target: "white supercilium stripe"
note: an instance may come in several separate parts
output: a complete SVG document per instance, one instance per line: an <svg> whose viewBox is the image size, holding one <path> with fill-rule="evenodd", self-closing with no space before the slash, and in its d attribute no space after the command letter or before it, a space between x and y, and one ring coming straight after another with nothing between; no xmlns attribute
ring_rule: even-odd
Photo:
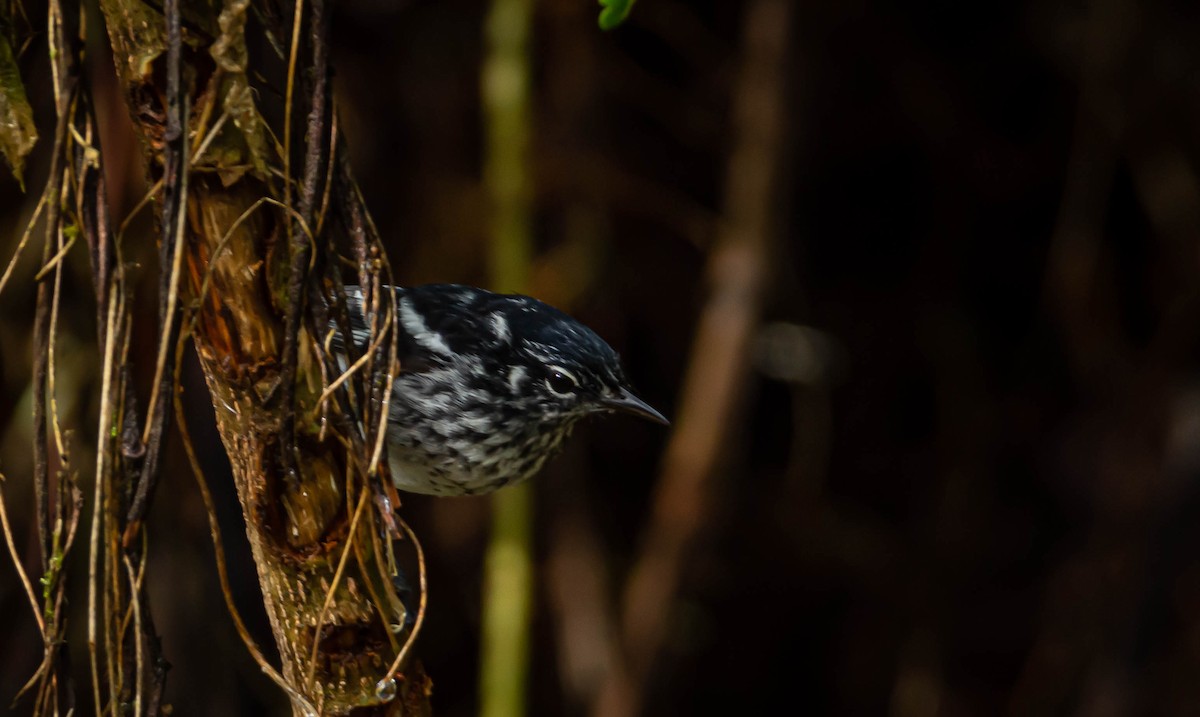
<svg viewBox="0 0 1200 717"><path fill-rule="evenodd" d="M403 297L399 304L399 315L402 326L409 334L417 344L428 350L444 355L450 355L451 351L442 336L429 330L422 316L413 309L411 301L408 297Z"/></svg>

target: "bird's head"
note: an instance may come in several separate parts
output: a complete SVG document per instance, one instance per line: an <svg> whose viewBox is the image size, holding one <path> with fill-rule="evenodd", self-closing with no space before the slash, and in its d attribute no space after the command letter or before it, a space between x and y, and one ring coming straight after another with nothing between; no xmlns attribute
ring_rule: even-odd
<svg viewBox="0 0 1200 717"><path fill-rule="evenodd" d="M572 422L587 415L604 412L621 411L664 424L670 424L663 415L635 395L626 377L618 354L591 329L564 313L537 300L522 296L508 296L506 301L491 314L489 323L498 335L508 337L507 383L514 397L524 398L549 422Z"/></svg>
<svg viewBox="0 0 1200 717"><path fill-rule="evenodd" d="M462 394L491 395L498 415L525 418L565 427L586 415L620 410L667 425L667 419L633 393L616 352L592 330L561 311L530 297L516 294L504 295L462 285L434 284L402 289L398 308L399 323L404 330L409 370L419 370L422 364L457 366L464 380Z"/></svg>

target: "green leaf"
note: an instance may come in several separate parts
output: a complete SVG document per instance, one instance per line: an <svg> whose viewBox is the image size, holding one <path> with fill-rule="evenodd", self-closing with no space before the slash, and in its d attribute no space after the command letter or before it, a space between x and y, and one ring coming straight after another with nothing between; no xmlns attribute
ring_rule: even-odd
<svg viewBox="0 0 1200 717"><path fill-rule="evenodd" d="M7 38L0 35L0 150L5 156L23 190L23 171L26 157L36 142L38 137L31 110L20 76L13 52Z"/></svg>
<svg viewBox="0 0 1200 717"><path fill-rule="evenodd" d="M599 26L604 30L612 30L618 26L625 20L629 13L635 0L599 0L600 4L603 8L599 16Z"/></svg>

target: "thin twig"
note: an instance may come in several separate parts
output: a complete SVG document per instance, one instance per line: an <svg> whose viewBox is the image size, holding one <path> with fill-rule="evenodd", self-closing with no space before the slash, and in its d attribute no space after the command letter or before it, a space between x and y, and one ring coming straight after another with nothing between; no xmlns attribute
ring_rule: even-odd
<svg viewBox="0 0 1200 717"><path fill-rule="evenodd" d="M284 166L283 170L284 186L284 203L290 208L292 195L291 184L291 143L292 113L297 57L299 49L301 24L304 0L297 0L294 7L292 33L289 54L285 94L284 121L284 135L282 153Z"/></svg>
<svg viewBox="0 0 1200 717"><path fill-rule="evenodd" d="M25 247L32 235L38 221L47 202L46 198L49 191L49 183L48 183L24 231L21 239L3 274L0 278L0 293L2 293Z"/></svg>
<svg viewBox="0 0 1200 717"><path fill-rule="evenodd" d="M162 189L164 180L160 178L150 187L138 202L129 212L123 220L118 228L115 244L118 249L122 246L125 233L129 226L141 211L143 209L149 206Z"/></svg>
<svg viewBox="0 0 1200 717"><path fill-rule="evenodd" d="M389 668L385 680L396 674L411 650L417 639L425 619L428 595L427 584L427 575L423 549L415 534L407 523L402 518L398 520L406 534L413 543L418 559L418 566L420 593L418 612L412 629L404 645Z"/></svg>
<svg viewBox="0 0 1200 717"><path fill-rule="evenodd" d="M48 350L50 327L50 290L44 279L38 285L35 313L33 350L34 354L33 386L34 404L34 475L35 511L43 571L48 569L51 557L48 460L47 453L46 398L49 357ZM53 238L57 236L61 213L60 199L63 177L63 150L66 140L68 115L66 105L58 106L58 118L46 195L48 202L43 264L49 260Z"/></svg>
<svg viewBox="0 0 1200 717"><path fill-rule="evenodd" d="M296 473L295 438L295 378L298 354L300 318L303 306L303 289L306 278L310 244L299 233L292 240L290 275L288 284L284 342L280 380L280 394L279 403L281 415L280 440L282 467L286 476L291 480L298 480Z"/></svg>
<svg viewBox="0 0 1200 717"><path fill-rule="evenodd" d="M401 629L407 618L407 608L397 594L393 579L381 580L388 606L385 605L376 588L375 581L369 580L364 581L371 596L372 604L386 628L385 633L393 649L400 649L395 640L399 630L392 627L397 624ZM375 567L379 575L391 577L397 574L393 560L385 561L382 546L385 542L389 549L391 541L382 536L380 530L371 530L371 553L375 560ZM370 574L365 546L355 543L355 556L360 569L365 576ZM404 618L398 624L395 620L397 614L403 614Z"/></svg>
<svg viewBox="0 0 1200 717"><path fill-rule="evenodd" d="M366 352L361 356L324 389L313 412L313 418L320 412L322 406L339 387L367 364L375 350L379 348L387 336L386 332L390 325L390 314L385 320L383 329L377 332Z"/></svg>
<svg viewBox="0 0 1200 717"><path fill-rule="evenodd" d="M289 228L288 235L291 252L284 326L284 344L280 377L282 416L280 435L282 466L285 474L295 479L295 449L296 411L294 406L296 365L298 357L300 318L304 310L310 261L315 258L315 237L303 235ZM312 88L307 126L305 159L298 212L304 224L312 227L313 207L324 165L324 148L328 115L328 56L326 40L328 21L324 0L313 0L311 4ZM288 115L285 121L285 152L290 162L290 114L295 64L299 40L298 30L302 13L302 2L296 2L292 48L290 57L288 81ZM285 182L285 205L290 206L290 172Z"/></svg>
<svg viewBox="0 0 1200 717"><path fill-rule="evenodd" d="M43 639L46 637L46 628L32 584L24 568L22 559L15 545L6 509L3 485L6 479L4 475L0 472L0 526L3 530L6 543L8 548L20 581L24 588L31 605L31 609Z"/></svg>
<svg viewBox="0 0 1200 717"><path fill-rule="evenodd" d="M73 234L65 243L60 242L61 246L57 253L51 258L49 262L42 267L34 277L35 281L41 281L45 275L59 266L62 260L73 246L78 236Z"/></svg>
<svg viewBox="0 0 1200 717"><path fill-rule="evenodd" d="M304 172L300 196L300 213L311 227L315 201L322 182L322 171L330 164L326 159L328 148L326 143L329 138L330 108L328 81L330 71L328 45L329 20L325 0L311 0L310 36L312 48L311 80L312 84L305 139L306 145Z"/></svg>
<svg viewBox="0 0 1200 717"><path fill-rule="evenodd" d="M130 584L131 598L131 604L133 611L135 642L136 686L135 690L133 715L142 715L142 710L144 664L140 601L138 597L139 591L139 582L135 577L133 566L127 553L123 558Z"/></svg>
<svg viewBox="0 0 1200 717"><path fill-rule="evenodd" d="M97 611L96 607L97 563L99 548L99 537L104 505L104 484L109 472L106 468L107 451L113 414L111 388L111 380L117 335L116 327L118 323L117 307L122 303L113 290L109 290L108 314L105 333L105 347L101 380L101 389L95 481L89 556L88 581L88 644L93 690L93 700L98 710L101 705L97 648Z"/></svg>
<svg viewBox="0 0 1200 717"><path fill-rule="evenodd" d="M216 123L203 135L203 139L192 154L190 164L195 165L201 160L204 154L220 132L222 128L229 118L229 112L226 108L219 117Z"/></svg>
<svg viewBox="0 0 1200 717"><path fill-rule="evenodd" d="M62 281L61 264L57 264L55 269L51 299L49 334L47 338L47 390L50 407L50 425L53 429L53 434L57 453L60 457L60 467L56 474L61 476L68 470L67 461L67 452L61 429L57 401L56 378L57 374L56 349ZM60 254L64 254L69 245L64 246L61 222L56 234ZM61 489L57 491L58 499L56 513L61 513L63 493Z"/></svg>
<svg viewBox="0 0 1200 717"><path fill-rule="evenodd" d="M90 95L85 90L81 102L85 125L84 137L78 141L78 152L84 156L76 156L76 163L84 167L76 198L82 229L88 244L92 270L93 285L96 296L98 341L102 346L105 340L105 317L109 294L109 278L117 264L113 245L110 239L112 235L108 213L106 184L100 161L90 162L86 159L89 151L100 157L99 137L94 137L95 119Z"/></svg>
<svg viewBox="0 0 1200 717"><path fill-rule="evenodd" d="M160 306L160 345L151 397L147 411L147 423L142 438L146 451L146 457L126 520L124 545L131 545L157 480L164 435L168 422L168 404L162 395L173 389L172 377L165 370L174 346L173 338L178 326L177 302L187 213L188 171L187 137L185 132L187 108L182 87L182 47L179 0L164 0L164 9L167 31L167 122L163 140L164 174L159 294Z"/></svg>
<svg viewBox="0 0 1200 717"><path fill-rule="evenodd" d="M333 188L336 168L336 142L338 135L338 119L335 107L329 110L330 126L328 141L327 164L323 184L322 202L316 216L315 234L319 236L324 228L324 222L329 206ZM333 254L331 245L331 255Z"/></svg>
<svg viewBox="0 0 1200 717"><path fill-rule="evenodd" d="M388 335L390 339L386 354L381 346L368 352L369 368L364 387L365 401L362 418L364 426L375 428L373 454L368 467L368 477L377 496L386 501L389 490L394 496L394 488L385 482L387 467L387 444L380 434L386 431L390 401L394 385L399 353L399 335L395 320L397 305L391 266L382 247L378 230L365 206L365 202L353 176L346 153L339 151L340 214L351 236L360 280L361 307L373 336ZM381 268L388 287L385 311L381 305L379 286ZM377 324L380 314L384 317L383 326Z"/></svg>

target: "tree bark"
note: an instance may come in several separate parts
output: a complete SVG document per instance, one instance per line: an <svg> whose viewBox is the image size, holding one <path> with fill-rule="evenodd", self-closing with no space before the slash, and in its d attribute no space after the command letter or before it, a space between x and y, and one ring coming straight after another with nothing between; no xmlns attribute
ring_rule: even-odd
<svg viewBox="0 0 1200 717"><path fill-rule="evenodd" d="M183 251L178 306L195 313L194 343L212 395L220 435L228 452L265 603L297 714L399 714L427 714L430 681L414 663L399 680L398 695L389 689L387 670L403 643L404 608L397 599L381 548L389 538L371 501L362 444L321 429L312 416L327 380L304 328L311 316L303 314L298 331L294 390L283 390L291 251L286 232L296 215L265 199L279 195L267 166L280 162L267 154L267 142L247 79L244 31L248 2L230 0L221 8L212 3L183 3L180 88L184 105L184 190L181 198ZM161 211L177 185L164 167L164 149L170 142L169 34L164 12L137 0L101 0L120 80L145 148L151 182L162 179L166 190L158 196ZM285 470L282 447L285 419L295 422L294 470ZM313 247L326 266L336 266L330 243L317 240ZM163 241L175 234L168 224Z"/></svg>

